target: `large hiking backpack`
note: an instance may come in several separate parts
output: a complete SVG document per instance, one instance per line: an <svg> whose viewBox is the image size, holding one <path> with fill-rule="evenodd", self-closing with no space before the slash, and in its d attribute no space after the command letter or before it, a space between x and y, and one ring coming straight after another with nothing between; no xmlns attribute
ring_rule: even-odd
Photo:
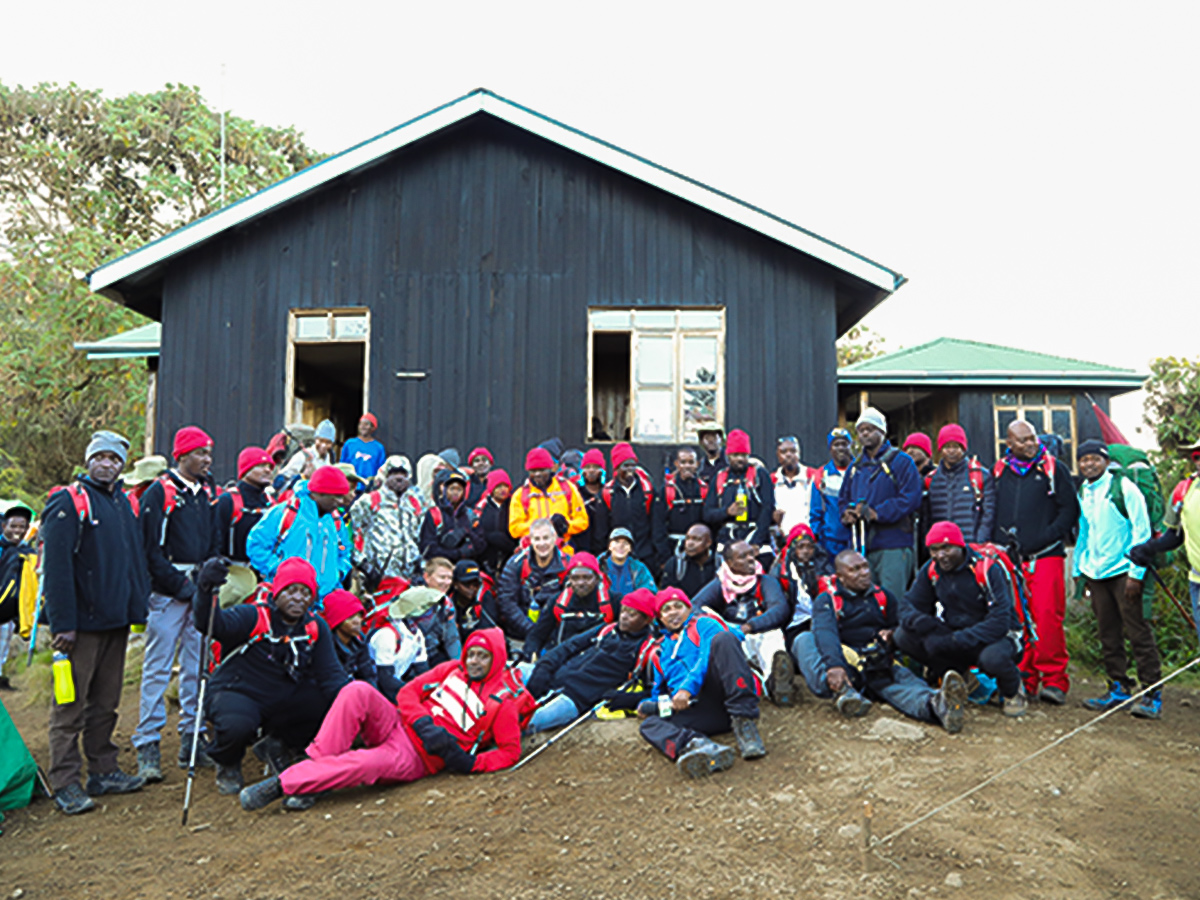
<svg viewBox="0 0 1200 900"><path fill-rule="evenodd" d="M977 583L984 592L989 590L988 575L991 568L998 563L1004 576L1017 617L1022 636L1022 646L1026 651L1038 641L1035 625L1029 612L1029 594L1022 570L1013 564L1006 552L994 543L972 543L967 546L979 556L970 564ZM927 571L932 584L936 586L939 574L935 561L930 560Z"/></svg>
<svg viewBox="0 0 1200 900"><path fill-rule="evenodd" d="M1157 534L1161 532L1166 506L1157 472L1144 451L1126 444L1109 444L1110 461L1109 470L1113 476L1108 497L1122 516L1128 520L1129 514L1120 482L1121 478L1126 478L1136 486L1145 500L1152 533Z"/></svg>

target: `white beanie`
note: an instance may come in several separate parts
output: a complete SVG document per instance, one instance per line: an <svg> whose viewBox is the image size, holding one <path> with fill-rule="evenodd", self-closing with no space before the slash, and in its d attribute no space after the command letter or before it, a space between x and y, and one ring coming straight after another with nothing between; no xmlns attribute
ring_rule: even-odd
<svg viewBox="0 0 1200 900"><path fill-rule="evenodd" d="M887 430L887 424L885 416L876 408L867 406L861 413L856 422L856 427L864 423L870 424L886 434Z"/></svg>
<svg viewBox="0 0 1200 900"><path fill-rule="evenodd" d="M328 418L320 422L315 431L315 437L332 442L336 440L336 432L334 424Z"/></svg>

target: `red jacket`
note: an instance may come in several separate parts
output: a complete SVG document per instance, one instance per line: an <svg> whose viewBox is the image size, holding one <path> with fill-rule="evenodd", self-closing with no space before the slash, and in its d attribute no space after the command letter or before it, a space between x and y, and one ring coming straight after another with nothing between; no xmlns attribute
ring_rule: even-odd
<svg viewBox="0 0 1200 900"><path fill-rule="evenodd" d="M402 722L430 775L444 769L444 761L439 757L427 754L421 741L412 729L412 723L427 715L454 736L463 750L476 756L473 773L491 772L507 768L518 762L521 750L521 732L515 698L505 685L503 676L507 662L505 639L499 627L472 632L464 643L460 660L445 662L404 685L396 698ZM465 664L468 649L481 645L492 653L492 665L486 677L480 683L468 680Z"/></svg>

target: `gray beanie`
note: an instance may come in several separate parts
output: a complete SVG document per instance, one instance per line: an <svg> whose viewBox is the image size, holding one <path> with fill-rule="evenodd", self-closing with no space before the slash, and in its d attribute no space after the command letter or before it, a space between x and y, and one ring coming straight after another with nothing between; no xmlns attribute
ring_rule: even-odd
<svg viewBox="0 0 1200 900"><path fill-rule="evenodd" d="M325 419L320 422L315 431L315 437L333 442L336 440L336 432L335 427L331 420Z"/></svg>
<svg viewBox="0 0 1200 900"><path fill-rule="evenodd" d="M885 416L876 408L868 406L861 413L856 422L856 427L864 423L870 424L886 434L887 430L887 424Z"/></svg>
<svg viewBox="0 0 1200 900"><path fill-rule="evenodd" d="M113 452L119 457L123 464L127 462L128 453L130 445L128 439L112 431L104 430L93 433L85 453L85 462L98 453L106 451Z"/></svg>

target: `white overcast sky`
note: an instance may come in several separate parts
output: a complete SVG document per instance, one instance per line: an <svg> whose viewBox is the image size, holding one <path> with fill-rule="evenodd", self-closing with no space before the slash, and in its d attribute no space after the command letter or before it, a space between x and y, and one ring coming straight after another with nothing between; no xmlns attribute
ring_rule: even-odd
<svg viewBox="0 0 1200 900"><path fill-rule="evenodd" d="M113 94L154 90L169 82L197 84L212 102L268 125L296 125L319 151L335 152L480 86L766 209L905 274L911 281L866 320L894 349L948 334L1141 369L1156 355L1197 355L1195 268L1198 242L1198 4L1181 2L839 3L359 3L69 3L25 4L5 10L0 80L9 85L72 81ZM1128 434L1141 416L1132 403L1115 409Z"/></svg>

